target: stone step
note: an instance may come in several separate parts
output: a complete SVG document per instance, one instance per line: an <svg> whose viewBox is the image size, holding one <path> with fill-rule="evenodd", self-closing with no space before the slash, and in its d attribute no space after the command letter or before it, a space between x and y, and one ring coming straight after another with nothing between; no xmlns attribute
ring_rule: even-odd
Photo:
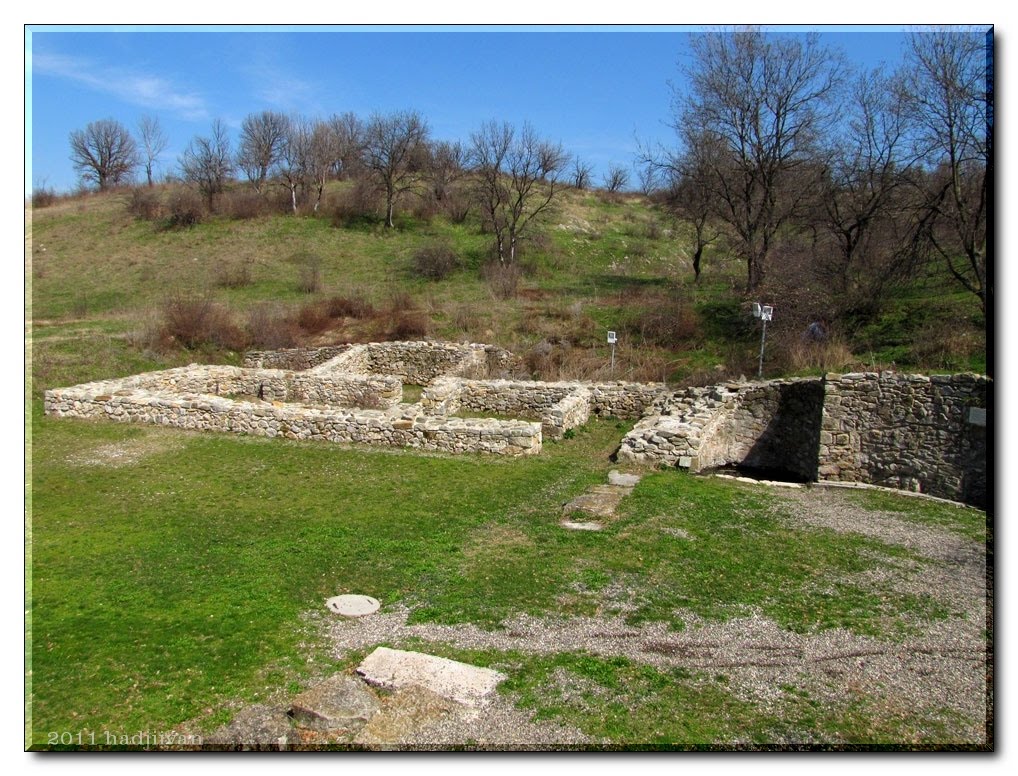
<svg viewBox="0 0 1018 776"><path fill-rule="evenodd" d="M641 475L620 472L617 470L611 470L608 475L608 481L609 485L631 488L635 486L641 479Z"/></svg>
<svg viewBox="0 0 1018 776"><path fill-rule="evenodd" d="M603 525L601 523L593 521L578 521L564 520L559 523L563 527L570 530L589 531L599 531L603 529Z"/></svg>
<svg viewBox="0 0 1018 776"><path fill-rule="evenodd" d="M422 653L379 647L366 658L356 670L370 684L388 689L398 689L416 685L449 699L468 706L483 706L505 676L496 671Z"/></svg>

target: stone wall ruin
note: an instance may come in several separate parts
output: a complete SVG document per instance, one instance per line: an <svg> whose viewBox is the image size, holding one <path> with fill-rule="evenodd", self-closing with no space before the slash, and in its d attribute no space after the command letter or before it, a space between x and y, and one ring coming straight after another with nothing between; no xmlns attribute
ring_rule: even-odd
<svg viewBox="0 0 1018 776"><path fill-rule="evenodd" d="M822 378L737 383L683 390L664 396L622 441L618 457L641 462L658 462L698 471L730 465L766 471L780 471L799 481L865 483L929 494L980 506L986 505L986 410L991 381L984 376L965 374L929 377L888 373L829 374Z"/></svg>
<svg viewBox="0 0 1018 776"><path fill-rule="evenodd" d="M886 372L724 384L669 392L664 384L524 381L509 379L517 362L510 352L487 345L425 342L397 342L249 353L242 367L199 365L45 391L45 412L56 417L99 417L121 422L142 422L202 430L393 446L458 453L473 452L514 456L540 453L544 437L558 438L595 416L637 420L617 451L620 459L699 470L733 465L767 472L778 471L797 481L867 483L931 494L980 506L986 503L986 416L992 381L973 374L927 377ZM424 386L418 402L403 402L404 383Z"/></svg>

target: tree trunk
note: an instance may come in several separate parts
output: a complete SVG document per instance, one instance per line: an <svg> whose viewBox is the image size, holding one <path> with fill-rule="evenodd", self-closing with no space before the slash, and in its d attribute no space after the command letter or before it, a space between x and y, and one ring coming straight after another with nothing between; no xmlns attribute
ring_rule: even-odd
<svg viewBox="0 0 1018 776"><path fill-rule="evenodd" d="M763 280L763 269L761 257L751 254L747 260L747 269L748 273L747 282L747 291L751 292L757 289L761 284Z"/></svg>

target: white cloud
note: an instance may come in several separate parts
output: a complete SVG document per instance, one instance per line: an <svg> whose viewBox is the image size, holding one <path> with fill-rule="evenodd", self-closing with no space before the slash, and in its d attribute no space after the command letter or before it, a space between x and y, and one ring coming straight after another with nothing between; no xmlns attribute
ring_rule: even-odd
<svg viewBox="0 0 1018 776"><path fill-rule="evenodd" d="M198 94L178 89L166 79L157 76L108 67L101 67L84 60L56 54L45 54L32 52L31 65L34 73L69 79L94 90L110 94L122 100L151 109L172 112L187 120L206 120L209 115L204 99Z"/></svg>

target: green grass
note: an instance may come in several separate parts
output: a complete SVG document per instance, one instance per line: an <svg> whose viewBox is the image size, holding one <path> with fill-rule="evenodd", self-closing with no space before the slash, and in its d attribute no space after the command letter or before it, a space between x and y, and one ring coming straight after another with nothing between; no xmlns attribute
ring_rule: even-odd
<svg viewBox="0 0 1018 776"><path fill-rule="evenodd" d="M512 611L540 611L552 604L554 575L540 575L541 560L531 554L519 559L537 578L524 582L509 554L501 566L457 559L476 532L489 524L516 524L538 511L553 517L557 504L602 477L617 429L607 423L572 446L560 445L538 460L516 462L343 450L330 445L296 445L267 440L181 434L153 429L41 418L35 405L32 504L33 713L36 733L73 728L131 729L158 723L171 726L233 696L253 697L265 671L277 667L300 673L301 612L317 608L326 597L345 591L367 591L384 602L417 601L434 620L495 622ZM142 450L139 461L122 467L90 464L107 444Z"/></svg>
<svg viewBox="0 0 1018 776"><path fill-rule="evenodd" d="M413 607L413 622L470 623L491 628L515 613L581 615L621 613L633 623L663 621L680 630L689 614L717 620L759 611L792 630L811 632L836 627L894 639L909 626L946 616L931 600L844 581L896 550L866 539L788 526L767 496L725 483L668 471L649 475L623 504L622 517L602 533L564 532L558 525L560 505L606 477L610 453L628 425L595 420L570 439L548 445L540 457L509 461L478 457L433 456L46 418L35 401L33 415L31 604L33 729L38 746L50 731L168 729L187 720L223 721L213 713L231 701L255 701L329 667L331 660L302 616L333 594L357 591ZM756 731L765 721L725 694L722 687L622 662L565 655L523 664L506 688L551 716L562 716L617 743L671 744L721 740L733 730ZM539 702L540 676L561 667L609 687L624 686L628 695L603 707L570 710L552 697ZM668 718L666 708L685 708L684 716ZM665 528L681 528L689 539L668 535Z"/></svg>

